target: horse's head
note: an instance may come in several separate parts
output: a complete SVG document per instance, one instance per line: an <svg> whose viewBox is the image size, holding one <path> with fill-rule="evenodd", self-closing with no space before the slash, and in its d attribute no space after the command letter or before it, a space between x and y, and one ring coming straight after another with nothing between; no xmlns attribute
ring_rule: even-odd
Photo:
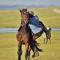
<svg viewBox="0 0 60 60"><path fill-rule="evenodd" d="M29 12L27 12L27 9L22 9L21 11L20 9L21 16L23 20L24 23L28 23L29 19Z"/></svg>
<svg viewBox="0 0 60 60"><path fill-rule="evenodd" d="M22 8L24 9L20 9L19 8L20 12L24 12L28 10L26 9Z"/></svg>
<svg viewBox="0 0 60 60"><path fill-rule="evenodd" d="M21 17L23 17L23 13L28 11L26 10L28 9L19 9L20 13L21 13Z"/></svg>

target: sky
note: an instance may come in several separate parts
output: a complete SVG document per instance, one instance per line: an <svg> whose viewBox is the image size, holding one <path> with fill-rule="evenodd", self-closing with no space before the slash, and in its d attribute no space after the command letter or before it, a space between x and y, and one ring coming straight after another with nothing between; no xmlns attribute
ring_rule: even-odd
<svg viewBox="0 0 60 60"><path fill-rule="evenodd" d="M59 4L60 6L60 0L0 0L0 5L39 5L39 4L43 5L44 4L49 4L47 5L52 4Z"/></svg>

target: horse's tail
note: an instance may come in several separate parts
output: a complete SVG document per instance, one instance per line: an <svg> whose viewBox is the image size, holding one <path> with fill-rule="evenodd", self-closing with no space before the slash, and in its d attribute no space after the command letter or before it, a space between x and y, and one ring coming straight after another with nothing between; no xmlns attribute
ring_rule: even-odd
<svg viewBox="0 0 60 60"><path fill-rule="evenodd" d="M36 40L35 42L35 47L38 51L42 52L42 48L41 50L38 46L39 46L39 44Z"/></svg>
<svg viewBox="0 0 60 60"><path fill-rule="evenodd" d="M37 41L33 40L30 42L30 45L33 52L37 50L38 51L42 52L42 49L38 48L39 43Z"/></svg>

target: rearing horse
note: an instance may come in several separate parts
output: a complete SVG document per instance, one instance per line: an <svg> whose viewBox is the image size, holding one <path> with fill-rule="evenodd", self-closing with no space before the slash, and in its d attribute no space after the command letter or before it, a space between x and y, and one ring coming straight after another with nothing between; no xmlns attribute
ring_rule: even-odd
<svg viewBox="0 0 60 60"><path fill-rule="evenodd" d="M46 38L44 38L44 43L46 43L47 45L49 39L51 44L51 39L50 41L51 37L51 28L47 29L43 23L42 21L39 21L40 26L42 29L43 30L36 34L33 34L33 39L35 40L40 37L43 33L44 31L46 35ZM21 23L23 22L23 17L22 13L27 11L27 9L23 9L18 11L22 12L21 15L22 18ZM19 27L18 31L20 31L20 28L22 27ZM32 14L29 14L29 19L31 15Z"/></svg>
<svg viewBox="0 0 60 60"><path fill-rule="evenodd" d="M35 49L39 50L37 47L36 42L37 41L33 40L33 37L30 29L28 25L29 23L28 19L29 21L29 16L28 12L23 12L23 23L22 23L20 31L17 33L18 46L18 60L21 60L22 50L22 45L23 43L26 47L25 60L30 60L30 54L31 48L35 54L35 51L36 53Z"/></svg>
<svg viewBox="0 0 60 60"><path fill-rule="evenodd" d="M42 29L43 30L36 34L33 34L33 39L35 40L40 37L44 32L46 36L44 39L44 43L46 43L47 45L49 39L51 44L51 28L46 28L44 24L40 21L39 22L40 26Z"/></svg>

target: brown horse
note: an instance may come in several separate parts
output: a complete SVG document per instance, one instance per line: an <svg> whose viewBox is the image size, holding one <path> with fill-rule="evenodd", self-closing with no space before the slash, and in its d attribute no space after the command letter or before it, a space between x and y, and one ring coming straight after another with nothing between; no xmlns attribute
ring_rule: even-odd
<svg viewBox="0 0 60 60"><path fill-rule="evenodd" d="M51 37L51 28L46 28L42 21L39 21L40 28L43 29L41 31L35 34L33 34L33 39L35 40L40 37L43 33L44 31L46 35L46 37L44 39L44 43L46 43L47 45L49 39L51 44L51 39L50 41ZM36 16L38 15L34 16L34 12L33 11L29 11L29 17L32 18L30 17L35 17L39 20L38 16Z"/></svg>
<svg viewBox="0 0 60 60"><path fill-rule="evenodd" d="M21 59L21 53L22 53L22 50L21 47L22 47L22 44L20 40L24 40L22 41L25 44L25 46L27 46L28 48L26 51L29 49L29 52L28 52L29 54L27 55L27 53L25 54L26 60L28 56L30 56L30 51L31 49L33 50L34 54L33 54L33 57L35 57L35 54L36 52L38 52L38 50L40 51L43 51L41 49L38 49L37 45L35 44L35 41L32 40L35 40L38 38L43 34L44 31L46 35L46 38L44 38L44 41L47 44L48 40L50 40L51 41L50 38L51 38L51 28L47 29L45 26L41 21L39 23L41 25L42 31L36 34L34 34L32 35L30 28L28 27L28 24L25 24L25 21L27 23L30 17L30 15L28 13L27 16L24 17L24 14L23 13L25 12L26 13L27 12L27 9L20 10L21 13L21 15L23 19L22 19L21 27L19 28L19 30L18 30L17 39L18 41L20 41L18 44L19 47L18 47L18 60L20 60ZM25 29L25 32L27 32L28 31L29 33L22 33L23 30ZM21 36L23 36L23 39L21 39L22 37ZM29 39L29 36L30 36L30 39ZM28 30L27 28L29 28ZM27 43L29 41L29 43ZM20 51L20 54L19 54ZM24 18L26 18L24 19ZM25 26L23 27L23 26ZM26 34L24 35L24 34ZM32 43L32 42L34 42ZM31 43L29 44L29 43ZM35 51L35 50L37 50ZM29 17L29 18L28 18ZM24 23L23 22L24 22ZM23 24L22 24L23 23ZM24 27L25 27L25 28ZM26 28L27 27L27 28ZM25 28L26 28L26 29ZM27 29L27 30L26 29ZM30 34L29 34L30 33ZM25 37L24 37L25 36ZM28 37L28 38L27 38ZM27 39L26 38L27 38ZM25 42L26 41L26 42ZM27 44L26 43L27 43Z"/></svg>
<svg viewBox="0 0 60 60"><path fill-rule="evenodd" d="M46 35L46 38L44 38L44 43L46 43L47 45L49 39L51 44L51 28L47 29L41 20L40 22L39 20L39 23L42 29L43 30L36 34L33 34L33 39L35 40L40 37L43 33L43 31ZM21 21L21 25L23 21L23 12L26 12L27 10L28 9L26 9L19 10L21 13L22 20ZM29 19L31 15L29 12ZM20 31L20 27L19 30L17 31ZM32 11L32 13L33 13L33 12Z"/></svg>
<svg viewBox="0 0 60 60"><path fill-rule="evenodd" d="M42 50L38 48L36 43L37 43L33 38L31 31L28 25L29 23L28 19L29 21L29 13L27 12L22 12L24 13L21 12L23 17L23 21L21 26L20 31L19 30L17 34L18 46L18 60L21 60L22 50L22 45L24 44L26 47L25 60L30 60L30 54L31 48L33 50L34 54L34 56L37 50L40 51Z"/></svg>
<svg viewBox="0 0 60 60"><path fill-rule="evenodd" d="M44 31L46 35L46 38L44 38L44 43L46 43L47 45L49 39L50 41L51 42L50 38L51 40L51 28L47 29L44 24L40 21L39 22L39 23L42 29L43 30L36 34L31 35L33 36L33 40L35 40L40 37L43 33ZM23 16L23 12L27 12L27 9L23 9L19 11L21 12L21 17L24 18ZM21 27L19 27L18 31L22 30L21 29ZM33 51L34 52L33 57L35 57L35 52ZM24 19L22 19L21 26L22 24ZM30 19L30 15L29 13L29 17ZM40 51L42 51L41 48ZM36 47L38 50L37 46Z"/></svg>
<svg viewBox="0 0 60 60"><path fill-rule="evenodd" d="M42 29L43 30L36 34L33 34L33 39L35 40L40 37L44 32L46 36L44 39L44 43L47 44L50 39L50 45L51 43L51 28L46 28L44 24L40 21L39 22L39 23Z"/></svg>

